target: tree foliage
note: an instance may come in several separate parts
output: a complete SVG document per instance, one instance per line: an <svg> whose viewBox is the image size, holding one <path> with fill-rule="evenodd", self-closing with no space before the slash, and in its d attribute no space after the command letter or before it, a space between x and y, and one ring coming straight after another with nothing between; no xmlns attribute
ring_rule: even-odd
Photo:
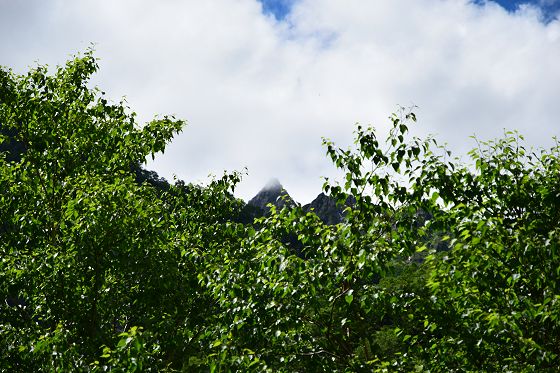
<svg viewBox="0 0 560 373"><path fill-rule="evenodd" d="M354 147L345 150L324 139L327 155L345 175L340 182L325 180L324 191L346 208L344 223L328 225L298 205L278 210L271 205L271 213L252 224L239 224L243 203L232 196L240 175L235 173L214 179L205 187L179 182L171 185L139 167L146 157L164 150L166 144L185 124L171 117L157 118L141 127L124 103L111 104L100 90L88 86L89 77L99 68L91 50L50 74L42 65L21 76L0 68L0 357L1 371L305 371L554 371L560 363L560 258L558 254L560 210L560 145L539 152L526 148L521 135L508 131L502 139L480 143L464 165L433 139L411 137L409 127L417 120L413 112L403 109L390 117L388 137L379 140L376 129L356 126Z"/></svg>
<svg viewBox="0 0 560 373"><path fill-rule="evenodd" d="M215 244L227 242L226 226L213 225L236 207L230 191L237 175L214 181L208 188L180 185L162 194L148 183L139 184L130 167L161 150L184 123L171 117L156 119L141 127L136 125L134 116L123 103L110 104L97 89L87 88L88 79L98 68L91 51L70 61L50 76L46 67L39 66L22 77L2 69L0 121L3 131L14 136L11 140L24 146L19 159L1 159L0 187L1 191L0 296L6 304L0 313L2 346L1 370L37 371L42 370L65 370L78 367L87 368L99 354L102 345L112 345L119 340L119 334L140 327L144 328L144 340L151 345L154 360L174 364L179 355L200 353L197 335L203 332L206 315L198 310L205 298L197 281L199 271L196 252Z"/></svg>

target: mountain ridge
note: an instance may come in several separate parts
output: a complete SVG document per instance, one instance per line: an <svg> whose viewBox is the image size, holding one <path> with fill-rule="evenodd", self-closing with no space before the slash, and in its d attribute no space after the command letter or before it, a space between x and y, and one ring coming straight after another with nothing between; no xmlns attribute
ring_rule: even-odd
<svg viewBox="0 0 560 373"><path fill-rule="evenodd" d="M295 207L297 204L282 185L277 178L273 178L267 182L263 188L252 198L246 204L243 210L243 214L245 222L251 222L256 218L262 217L268 215L270 211L269 203L279 209L286 207ZM346 207L352 205L354 201L348 201L345 206L338 205L334 198L322 192L313 200L309 203L302 206L303 212L314 212L326 225L335 225L344 221L344 211Z"/></svg>

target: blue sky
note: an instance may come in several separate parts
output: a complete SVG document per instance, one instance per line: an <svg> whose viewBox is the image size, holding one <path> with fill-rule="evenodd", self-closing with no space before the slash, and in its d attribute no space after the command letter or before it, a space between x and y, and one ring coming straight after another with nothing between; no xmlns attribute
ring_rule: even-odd
<svg viewBox="0 0 560 373"><path fill-rule="evenodd" d="M543 19L546 23L557 17L560 11L560 0L486 0L488 1L493 1L499 4L508 11L513 12L517 10L522 4L530 4L540 8L543 14ZM257 0L262 4L263 12L274 16L276 20L283 20L290 12L293 5L297 0ZM473 2L479 3L483 3L485 0L473 0Z"/></svg>
<svg viewBox="0 0 560 373"><path fill-rule="evenodd" d="M418 124L414 128L414 135L434 134L440 143L447 143L452 153L464 156L476 143L469 137L474 134L484 140L500 137L505 129L517 129L532 146L550 146L553 136L560 136L560 64L560 21L553 19L560 0L542 0L518 7L519 1L506 3L460 0L129 0L56 0L0 0L0 64L23 73L38 62L53 67L94 44L101 69L92 82L117 103L123 96L141 123L158 114L174 114L189 124L148 167L170 180L175 176L188 182L207 182L209 174L222 175L225 170L249 170L235 194L248 200L271 178L276 176L298 202L310 202L321 190L323 176L338 177L320 142L324 136L345 147L351 144L355 122L376 127L382 139L388 128L388 116L399 106L417 105Z"/></svg>
<svg viewBox="0 0 560 373"><path fill-rule="evenodd" d="M264 13L273 15L277 20L283 20L290 11L293 4L294 0L259 0L262 4Z"/></svg>
<svg viewBox="0 0 560 373"><path fill-rule="evenodd" d="M551 12L557 12L560 8L560 2L556 0L544 0L546 1L538 0L494 0L508 10L512 11L516 9L522 4L528 4L526 3L532 4L541 8L546 12L550 13Z"/></svg>
<svg viewBox="0 0 560 373"><path fill-rule="evenodd" d="M555 18L557 18L560 11L560 1L558 0L496 0L496 2L509 11L514 11L518 9L520 5L526 4L530 4L540 8L543 14L543 21L548 22Z"/></svg>

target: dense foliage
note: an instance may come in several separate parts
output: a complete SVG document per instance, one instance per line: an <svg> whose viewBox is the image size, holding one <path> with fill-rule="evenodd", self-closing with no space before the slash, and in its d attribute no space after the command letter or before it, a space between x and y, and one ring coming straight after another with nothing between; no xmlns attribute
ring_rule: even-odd
<svg viewBox="0 0 560 373"><path fill-rule="evenodd" d="M172 117L158 118L140 127L124 103L110 104L101 92L86 85L98 66L90 51L50 74L40 66L21 76L1 68L0 74L0 371L312 371L555 371L560 364L560 145L537 152L524 148L522 136L508 132L503 139L481 144L470 153L473 164L462 164L434 140L411 137L407 129L417 118L406 109L390 117L391 131L383 142L372 128L356 127L354 148L345 150L324 139L327 154L346 177L340 183L325 181L324 191L346 207L345 222L330 226L299 206L276 210L252 224L239 223L242 202L232 196L239 174L224 175L205 186L166 183L138 166L147 157L161 151L185 123Z"/></svg>

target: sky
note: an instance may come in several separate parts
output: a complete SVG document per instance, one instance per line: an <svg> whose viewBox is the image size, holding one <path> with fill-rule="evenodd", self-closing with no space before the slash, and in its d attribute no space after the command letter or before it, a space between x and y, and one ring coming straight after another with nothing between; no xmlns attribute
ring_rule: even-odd
<svg viewBox="0 0 560 373"><path fill-rule="evenodd" d="M470 136L486 140L502 136L505 129L521 131L530 146L552 146L552 137L560 134L560 0L507 1L457 0L187 0L0 0L0 64L22 74L37 63L55 67L94 44L101 69L91 81L116 102L124 97L141 122L152 119L157 114L173 114L189 123L157 159L146 166L171 181L175 176L188 182L207 183L210 174L221 176L225 171L248 170L235 194L247 200L272 178L277 178L295 199L305 204L320 193L324 176L335 178L337 174L320 142L323 136L344 147L351 145L355 123L374 126L382 137L389 127L388 116L400 106L416 106L418 121L412 132L418 136L433 134L455 154L463 155L477 144Z"/></svg>

